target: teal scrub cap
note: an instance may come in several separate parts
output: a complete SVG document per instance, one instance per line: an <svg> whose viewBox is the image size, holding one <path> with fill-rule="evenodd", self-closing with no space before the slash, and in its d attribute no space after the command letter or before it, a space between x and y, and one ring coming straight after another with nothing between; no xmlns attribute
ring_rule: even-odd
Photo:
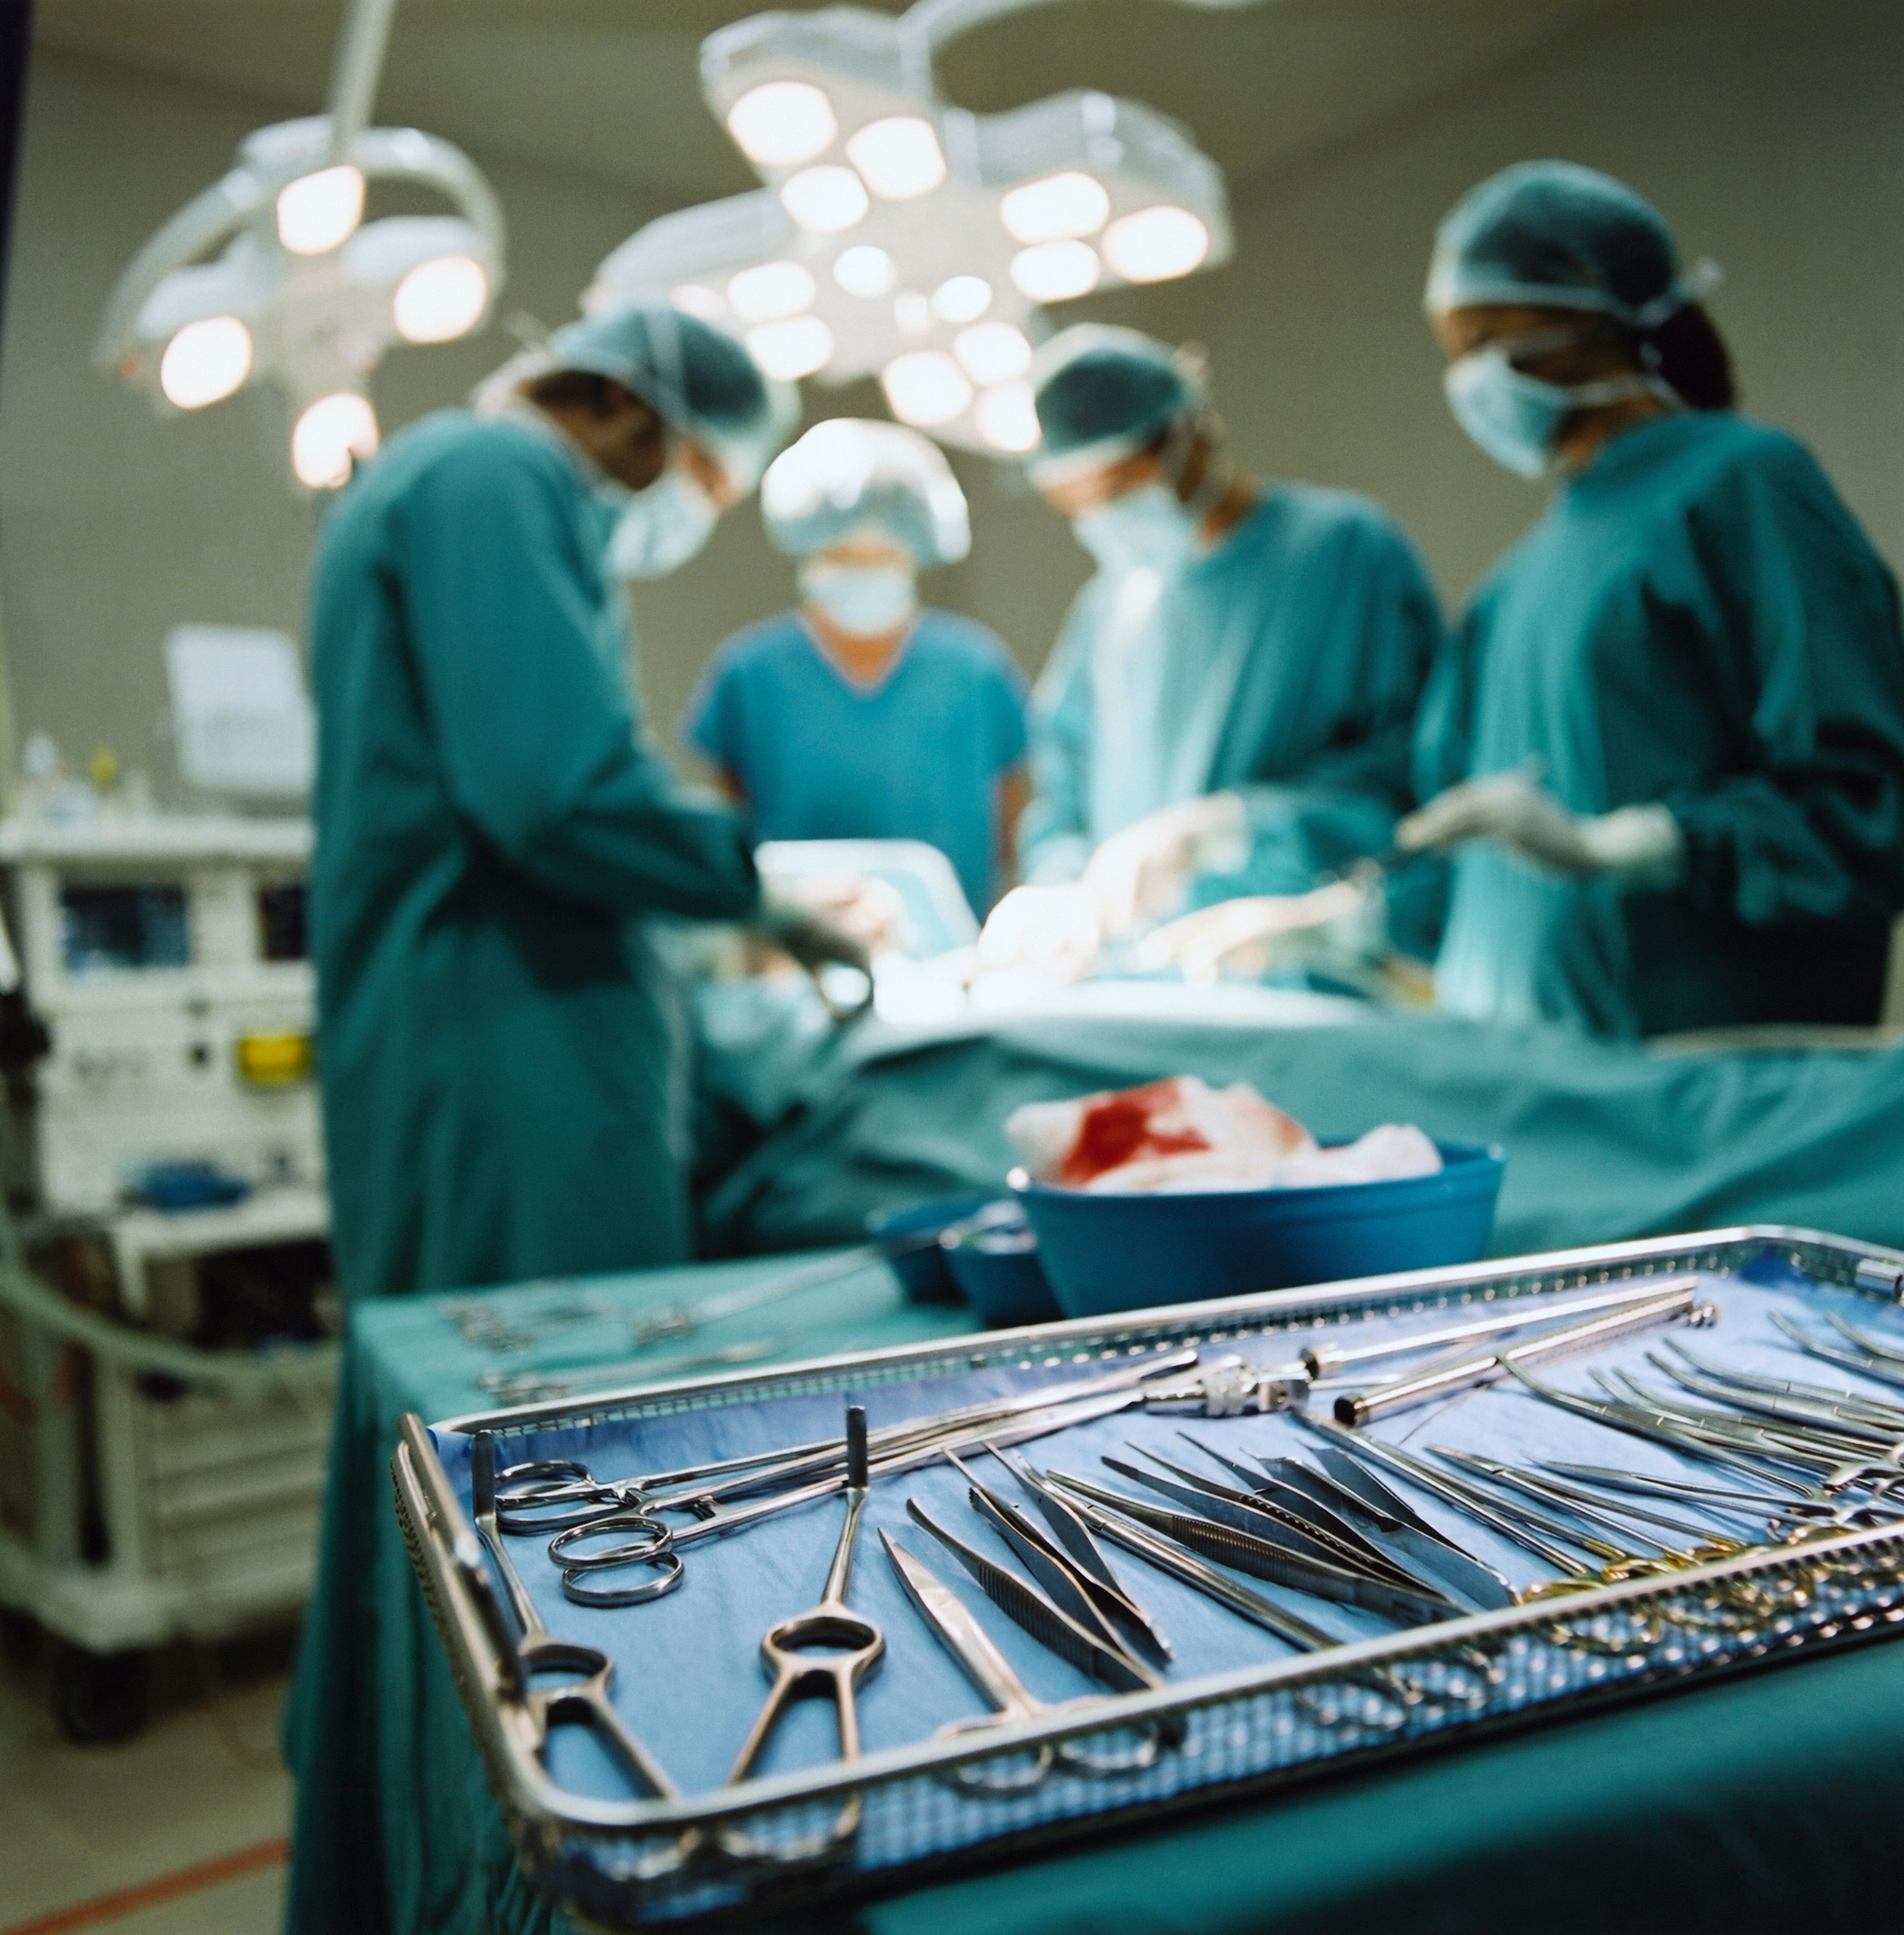
<svg viewBox="0 0 1904 1935"><path fill-rule="evenodd" d="M1053 482L1120 460L1151 446L1172 423L1204 407L1207 391L1193 358L1133 329L1087 323L1064 331L1040 348L1031 376L1041 441L1030 457L1031 475L1038 483Z"/></svg>
<svg viewBox="0 0 1904 1935"><path fill-rule="evenodd" d="M699 318L665 304L637 303L593 316L556 331L545 345L546 367L595 373L620 382L651 406L671 427L701 445L721 463L738 488L751 488L791 427L795 406L785 386L770 383L741 343Z"/></svg>
<svg viewBox="0 0 1904 1935"><path fill-rule="evenodd" d="M1463 196L1438 230L1425 300L1430 315L1476 304L1510 303L1600 311L1644 329L1655 326L1711 287L1718 272L1706 262L1682 276L1674 242L1660 213L1631 189L1607 174L1568 162L1546 161L1516 164L1489 178Z"/></svg>
<svg viewBox="0 0 1904 1935"><path fill-rule="evenodd" d="M814 426L774 460L762 482L761 503L767 536L780 551L796 559L808 558L859 531L871 530L904 547L921 569L955 563L966 556L971 544L967 500L942 451L928 439L903 425L877 421L836 418Z"/></svg>

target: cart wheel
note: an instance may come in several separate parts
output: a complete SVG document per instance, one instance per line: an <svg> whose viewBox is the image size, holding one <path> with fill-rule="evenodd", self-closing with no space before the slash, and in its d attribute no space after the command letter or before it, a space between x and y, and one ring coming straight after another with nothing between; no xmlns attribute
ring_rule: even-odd
<svg viewBox="0 0 1904 1935"><path fill-rule="evenodd" d="M130 1739L142 1729L147 1713L147 1659L140 1651L103 1656L66 1645L59 1649L52 1665L53 1703L55 1717L62 1736L77 1745L107 1744Z"/></svg>

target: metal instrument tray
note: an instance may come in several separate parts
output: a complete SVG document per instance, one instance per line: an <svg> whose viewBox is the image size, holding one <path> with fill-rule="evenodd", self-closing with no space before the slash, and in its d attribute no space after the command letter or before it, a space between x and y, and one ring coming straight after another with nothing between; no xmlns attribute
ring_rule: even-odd
<svg viewBox="0 0 1904 1935"><path fill-rule="evenodd" d="M886 1630L889 1656L861 1701L868 1752L850 1765L829 1758L831 1735L803 1736L806 1762L724 1789L722 1773L764 1689L754 1645L771 1619L811 1602L838 1527L837 1504L805 1507L692 1549L686 1587L665 1600L612 1612L568 1604L537 1538L510 1541L543 1617L562 1638L616 1652L615 1708L678 1780L683 1801L635 1800L587 1760L539 1759L535 1726L505 1668L512 1645L493 1577L469 1520L471 1432L496 1432L504 1462L579 1457L605 1477L826 1435L849 1394L880 1423L1193 1342L1280 1363L1323 1332L1365 1342L1379 1325L1544 1292L1695 1271L1725 1309L1709 1348L1765 1334L1772 1310L1852 1312L1904 1301L1904 1254L1802 1229L1755 1226L1184 1305L488 1412L406 1429L392 1465L399 1520L524 1872L569 1914L605 1929L730 1920L889 1891L1138 1818L1484 1737L1499 1730L1890 1631L1904 1621L1904 1526L1848 1532L1396 1633L1370 1618L1338 1648L1300 1656L1115 1549L1118 1571L1180 1644L1165 1691L1102 1696L1087 1707L944 1741L934 1731L979 1704L900 1595L873 1531L883 1519L967 1597L1035 1691L1069 1671L1015 1632L904 1517L904 1498L916 1493L975 1544L988 1543L948 1467L877 1479L849 1596ZM976 1798L956 1771L1163 1717L1178 1746L1131 1771L1087 1779L1061 1770L1030 1792ZM1303 1451L1311 1442L1284 1418L1164 1419L1136 1412L1025 1445L1034 1463L1103 1477L1097 1454L1135 1435L1160 1448L1185 1423L1217 1447ZM1420 1424L1506 1418L1516 1452L1603 1430L1526 1399L1493 1395L1377 1425L1374 1436L1435 1441ZM828 1862L775 1864L759 1851L811 1843L855 1794L864 1809L848 1851ZM1528 1558L1411 1491L1410 1501L1521 1585L1534 1577ZM1405 1707L1380 1691L1384 1670L1426 1693ZM1283 1604L1314 1617L1320 1602L1287 1595ZM1613 1360L1638 1364L1646 1338Z"/></svg>

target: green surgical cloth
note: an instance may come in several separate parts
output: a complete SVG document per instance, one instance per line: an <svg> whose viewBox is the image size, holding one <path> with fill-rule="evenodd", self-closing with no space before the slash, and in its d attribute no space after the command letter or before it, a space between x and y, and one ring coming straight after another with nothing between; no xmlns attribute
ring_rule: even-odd
<svg viewBox="0 0 1904 1935"><path fill-rule="evenodd" d="M672 1124L678 1091L668 987L641 919L650 913L734 918L752 909L759 891L743 829L731 814L681 795L640 737L625 678L620 604L600 566L610 518L580 466L551 430L445 412L397 436L340 502L324 530L314 569L311 634L321 733L312 909L333 1237L342 1287L353 1297L668 1263L685 1251L684 1217Z"/></svg>
<svg viewBox="0 0 1904 1935"><path fill-rule="evenodd" d="M1724 412L1673 414L1625 432L1557 494L1546 515L1494 569L1444 652L1424 703L1417 739L1417 786L1423 799L1462 780L1537 763L1542 783L1579 814L1660 801L1674 814L1687 842L1686 880L1671 893L1624 893L1608 878L1574 880L1542 874L1482 843L1459 852L1436 979L1444 1007L1499 1021L1562 1020L1616 1037L1766 1022L1872 1022L1878 1014L1891 916L1904 904L1904 654L1894 580L1809 453L1790 436Z"/></svg>
<svg viewBox="0 0 1904 1935"><path fill-rule="evenodd" d="M1288 484L1272 489L1216 547L1167 575L1147 604L1136 573L1097 575L1078 594L1033 702L1031 759L1034 796L1021 823L1021 868L1033 882L1075 879L1099 842L1160 808L1214 792L1235 790L1248 804L1258 852L1244 875L1225 879L1227 892L1299 892L1314 884L1319 844L1326 863L1382 849L1406 795L1410 723L1441 630L1436 599L1414 550L1387 512L1367 500L1338 491Z"/></svg>

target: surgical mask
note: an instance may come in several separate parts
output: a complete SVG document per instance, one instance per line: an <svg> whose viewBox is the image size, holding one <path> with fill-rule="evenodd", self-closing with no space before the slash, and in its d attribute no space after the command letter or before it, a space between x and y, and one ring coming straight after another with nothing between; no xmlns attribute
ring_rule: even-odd
<svg viewBox="0 0 1904 1935"><path fill-rule="evenodd" d="M607 567L611 575L621 579L651 579L665 576L689 561L704 548L720 519L720 510L711 496L686 471L670 466L654 482L634 495L616 524L608 548Z"/></svg>
<svg viewBox="0 0 1904 1935"><path fill-rule="evenodd" d="M1552 465L1559 432L1567 417L1574 411L1650 394L1676 403L1672 392L1656 379L1635 373L1573 385L1557 385L1531 376L1514 367L1513 358L1578 343L1583 337L1571 331L1489 343L1450 363L1444 375L1444 390L1452 415L1481 451L1511 472L1533 480L1543 475Z"/></svg>
<svg viewBox="0 0 1904 1935"><path fill-rule="evenodd" d="M898 630L917 609L914 574L902 565L858 566L813 562L801 567L798 581L804 601L816 608L830 624L850 637L877 637Z"/></svg>
<svg viewBox="0 0 1904 1935"><path fill-rule="evenodd" d="M1181 502L1172 485L1159 481L1136 489L1081 513L1072 521L1075 536L1103 570L1118 573L1143 566L1166 570L1181 563L1193 552L1204 513Z"/></svg>

